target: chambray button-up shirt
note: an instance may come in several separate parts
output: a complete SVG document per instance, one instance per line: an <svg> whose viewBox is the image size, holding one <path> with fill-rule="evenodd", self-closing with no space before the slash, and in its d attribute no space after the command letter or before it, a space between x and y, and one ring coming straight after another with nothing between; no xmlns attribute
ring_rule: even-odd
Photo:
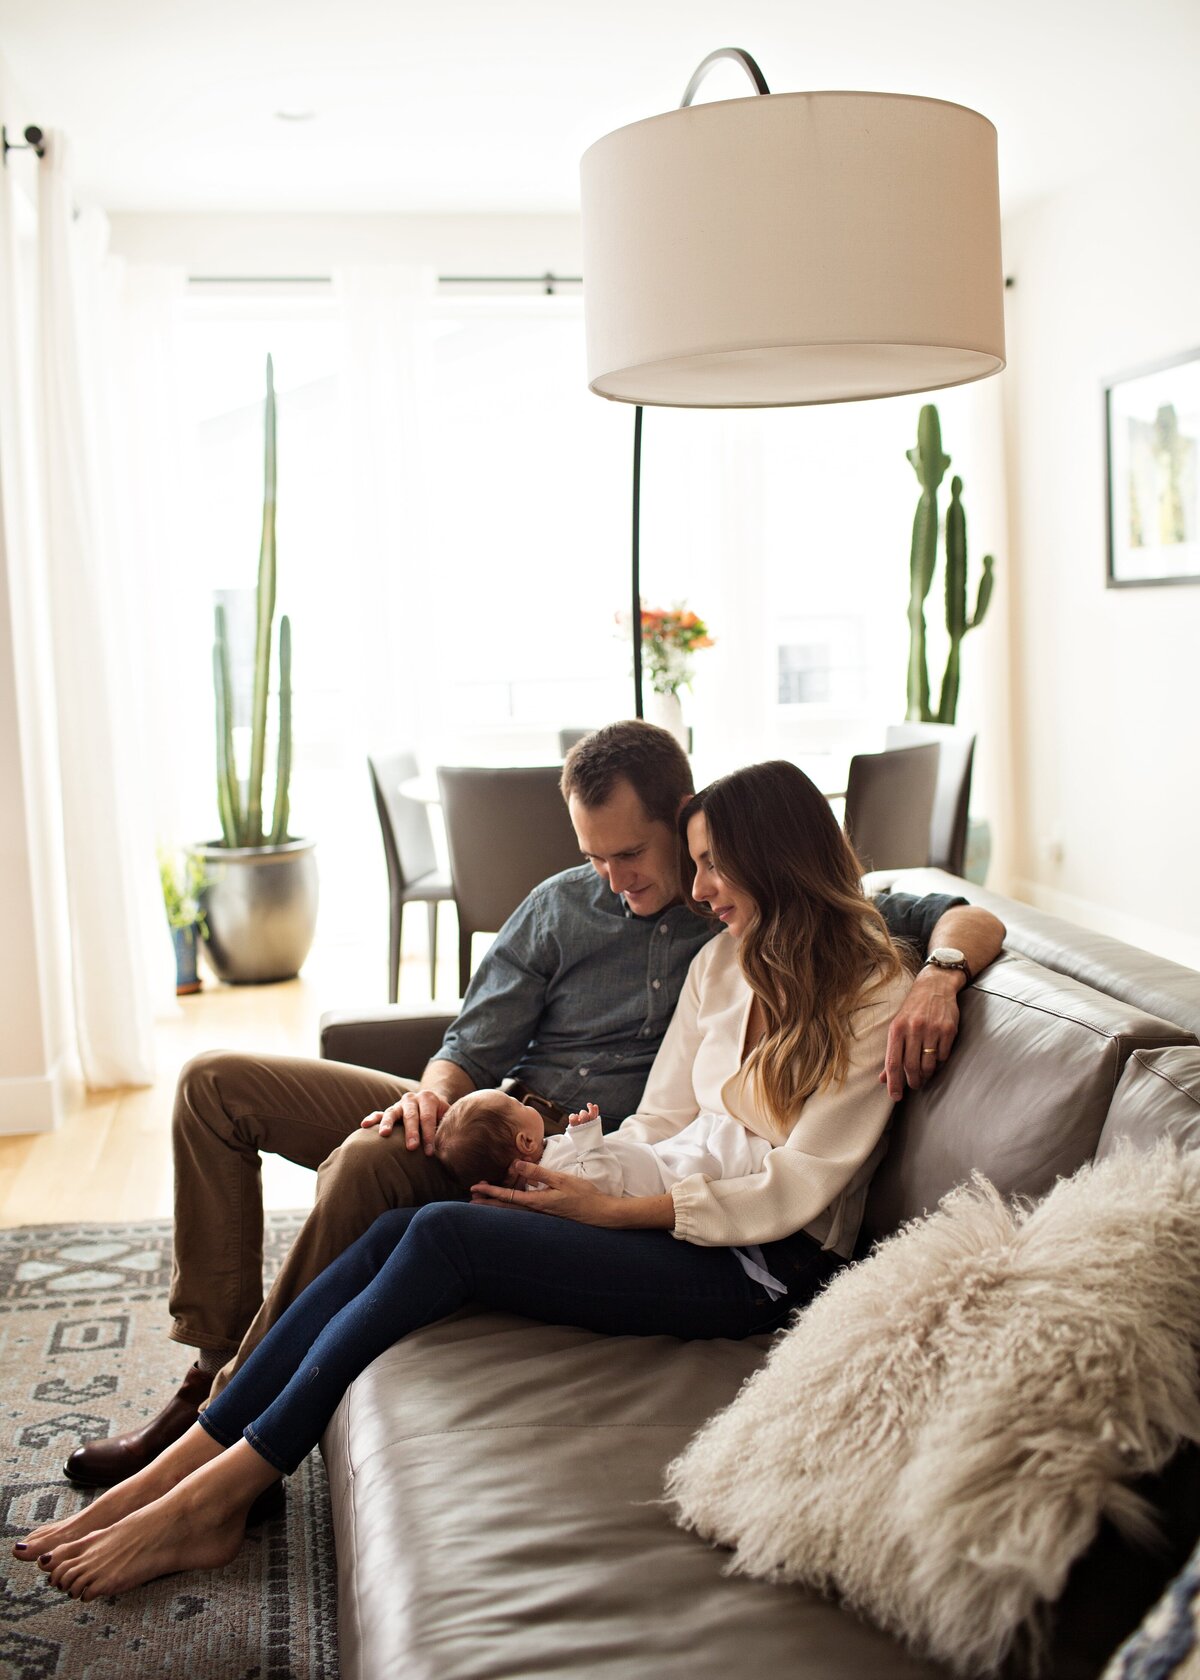
<svg viewBox="0 0 1200 1680"><path fill-rule="evenodd" d="M635 1110L695 952L720 929L679 903L651 917L634 916L588 863L541 883L508 919L468 987L462 1010L437 1055L462 1067L480 1089L513 1075L569 1112L595 1101L609 1129Z"/></svg>
<svg viewBox="0 0 1200 1680"><path fill-rule="evenodd" d="M436 1056L460 1065L481 1090L513 1075L569 1113L595 1101L609 1131L635 1111L694 955L723 928L678 903L652 917L634 916L588 863L553 877L539 885L508 919L471 981L462 1008ZM966 901L939 895L918 899L895 893L877 900L895 938L910 938L923 952L934 923L947 908Z"/></svg>

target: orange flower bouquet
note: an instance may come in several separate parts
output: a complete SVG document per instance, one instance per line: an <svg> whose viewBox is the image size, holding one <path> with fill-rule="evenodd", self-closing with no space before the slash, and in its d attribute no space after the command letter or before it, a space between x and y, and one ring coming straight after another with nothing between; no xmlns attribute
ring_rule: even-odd
<svg viewBox="0 0 1200 1680"><path fill-rule="evenodd" d="M694 613L679 603L671 609L653 609L643 606L641 612L641 628L643 663L654 691L660 694L677 694L681 687L691 687L692 659L695 652L713 646L714 641L705 623Z"/></svg>

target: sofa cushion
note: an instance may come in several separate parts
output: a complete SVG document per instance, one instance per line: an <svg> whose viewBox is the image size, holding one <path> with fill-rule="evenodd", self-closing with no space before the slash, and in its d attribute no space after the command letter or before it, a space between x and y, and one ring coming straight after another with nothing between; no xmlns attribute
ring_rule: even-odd
<svg viewBox="0 0 1200 1680"><path fill-rule="evenodd" d="M1006 925L1005 948L1026 956L1045 966L1182 1027L1194 1037L1200 1035L1200 972L1146 950L1079 925L940 870L880 871L866 878L869 891L894 890L917 894L953 893L995 914Z"/></svg>
<svg viewBox="0 0 1200 1680"><path fill-rule="evenodd" d="M412 1335L383 1355L353 1384L323 1439L333 1501L339 1573L339 1637L342 1680L581 1680L722 1680L752 1674L803 1680L946 1680L946 1670L898 1650L891 1640L802 1589L726 1577L723 1556L678 1530L662 1500L664 1468L712 1412L727 1404L764 1357L769 1340L684 1342L665 1337L608 1337L499 1314L466 1313Z"/></svg>
<svg viewBox="0 0 1200 1680"><path fill-rule="evenodd" d="M1191 1037L1181 1029L1017 955L1005 955L960 994L961 1028L949 1061L921 1091L910 1093L897 1110L885 1159L869 1190L861 1248L935 1207L944 1194L979 1170L1003 1194L1041 1195L1093 1156L1126 1061L1134 1051L1177 1044Z"/></svg>
<svg viewBox="0 0 1200 1680"><path fill-rule="evenodd" d="M1097 1148L1097 1159L1104 1158L1125 1138L1142 1148L1152 1147L1159 1137L1167 1134L1183 1147L1200 1146L1200 1047L1174 1046L1157 1051L1136 1051L1128 1061L1115 1094Z"/></svg>
<svg viewBox="0 0 1200 1680"><path fill-rule="evenodd" d="M935 1216L915 1223L837 1279L803 1314L728 1410L708 1424L668 1475L683 1521L734 1552L734 1567L762 1578L818 1586L964 1675L994 1671L1021 1634L1034 1644L1042 1606L1062 1593L1070 1570L1108 1517L1126 1534L1146 1535L1148 1511L1130 1481L1162 1469L1182 1440L1200 1441L1200 1155L1166 1146L1148 1154L1129 1148L1059 1184L1039 1206L1009 1206L983 1181L953 1194Z"/></svg>

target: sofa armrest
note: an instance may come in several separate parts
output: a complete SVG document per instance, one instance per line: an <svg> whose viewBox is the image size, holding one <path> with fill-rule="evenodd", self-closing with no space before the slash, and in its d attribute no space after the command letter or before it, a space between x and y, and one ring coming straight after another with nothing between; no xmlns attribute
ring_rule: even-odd
<svg viewBox="0 0 1200 1680"><path fill-rule="evenodd" d="M320 1020L320 1053L322 1057L416 1079L443 1042L445 1032L456 1016L440 1011L415 1012L404 1006L394 1006L370 1015L345 1012L328 1012Z"/></svg>

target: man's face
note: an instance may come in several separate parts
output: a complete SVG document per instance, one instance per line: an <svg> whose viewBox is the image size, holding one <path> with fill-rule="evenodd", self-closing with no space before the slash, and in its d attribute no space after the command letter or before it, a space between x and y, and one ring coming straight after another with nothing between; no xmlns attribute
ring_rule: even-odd
<svg viewBox="0 0 1200 1680"><path fill-rule="evenodd" d="M621 779L609 800L596 807L585 807L574 794L567 803L581 851L614 893L622 894L630 910L638 916L655 916L680 898L678 841L673 826L649 817L631 784Z"/></svg>

